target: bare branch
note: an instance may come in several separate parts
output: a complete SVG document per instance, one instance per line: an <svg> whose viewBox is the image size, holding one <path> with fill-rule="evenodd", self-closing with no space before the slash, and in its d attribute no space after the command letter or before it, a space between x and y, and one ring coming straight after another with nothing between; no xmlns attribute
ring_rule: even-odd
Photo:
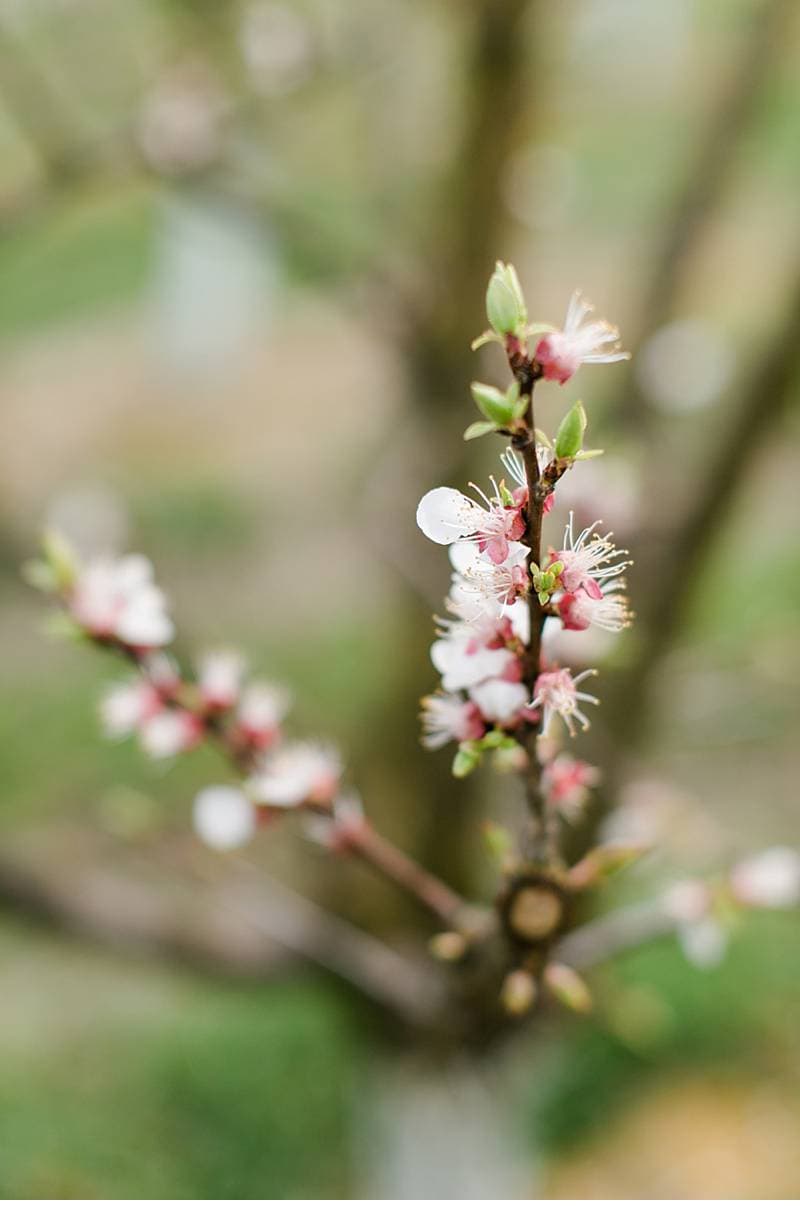
<svg viewBox="0 0 800 1213"><path fill-rule="evenodd" d="M584 970L604 962L623 952L640 947L655 939L672 933L675 929L675 921L658 901L628 906L615 910L572 931L559 942L553 952L553 958L579 970Z"/></svg>
<svg viewBox="0 0 800 1213"><path fill-rule="evenodd" d="M41 861L35 862L0 853L0 903L14 912L125 951L176 960L207 971L252 979L272 979L299 957L338 976L369 1000L404 1022L420 1026L438 1021L446 990L440 973L433 966L402 956L386 944L285 887L271 877L235 866L231 877L200 887L195 883L186 888L186 871L164 883L141 880L94 862L46 870ZM186 893L191 897L191 913L184 904Z"/></svg>

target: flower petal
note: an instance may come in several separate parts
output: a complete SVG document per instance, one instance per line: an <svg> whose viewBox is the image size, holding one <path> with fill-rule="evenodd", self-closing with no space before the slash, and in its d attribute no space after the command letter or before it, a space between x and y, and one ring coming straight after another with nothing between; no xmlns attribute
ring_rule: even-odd
<svg viewBox="0 0 800 1213"><path fill-rule="evenodd" d="M485 513L483 509L456 489L445 487L438 487L425 494L418 506L416 517L417 524L426 536L435 543L449 544L473 534L480 529Z"/></svg>

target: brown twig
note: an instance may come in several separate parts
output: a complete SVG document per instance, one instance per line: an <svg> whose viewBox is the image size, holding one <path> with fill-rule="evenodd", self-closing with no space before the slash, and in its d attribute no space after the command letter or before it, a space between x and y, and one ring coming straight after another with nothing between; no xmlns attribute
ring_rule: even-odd
<svg viewBox="0 0 800 1213"><path fill-rule="evenodd" d="M348 839L348 849L379 871L386 878L411 895L444 923L455 928L467 924L470 908L449 886L429 872L403 851L375 830L370 823L365 823Z"/></svg>
<svg viewBox="0 0 800 1213"><path fill-rule="evenodd" d="M450 887L377 832L370 822L363 821L358 828L347 832L345 849L357 854L383 876L401 889L450 927L469 921L473 913L470 906ZM219 714L202 711L199 690L194 684L182 679L174 688L162 696L166 703L192 713L202 722L205 736L214 743L239 774L251 775L258 758L258 752L242 745L236 732ZM99 642L133 664L143 677L148 677L147 661L135 649L115 640ZM310 802L298 807L297 812L306 811L332 818L333 810L328 806ZM271 805L258 805L260 809L270 812L280 812Z"/></svg>
<svg viewBox="0 0 800 1213"><path fill-rule="evenodd" d="M250 979L275 978L296 956L308 960L338 977L404 1023L433 1027L440 1019L446 995L445 981L433 966L401 955L389 946L264 874L231 862L234 876L203 885L201 902L194 887L183 888L192 898L192 913L186 913L180 894L187 872L152 884L94 862L46 867L4 852L0 857L0 904L31 919L131 953L168 958L208 972Z"/></svg>
<svg viewBox="0 0 800 1213"><path fill-rule="evenodd" d="M526 527L523 541L529 549L529 564L540 566L544 504L549 490L543 478L536 451L536 430L533 397L536 381L540 373L535 361L517 339L509 337L506 344L509 365L519 385L521 395L528 398L523 430L512 439L512 444L522 457L527 484ZM530 817L529 830L525 848L527 859L549 862L557 859L558 833L548 815L548 808L542 795L541 781L542 771L538 751L538 727L531 722L525 722L521 731L528 762L523 778ZM547 616L532 585L528 597L528 605L530 634L524 657L524 675L532 699L535 694L535 684L540 672L542 630Z"/></svg>

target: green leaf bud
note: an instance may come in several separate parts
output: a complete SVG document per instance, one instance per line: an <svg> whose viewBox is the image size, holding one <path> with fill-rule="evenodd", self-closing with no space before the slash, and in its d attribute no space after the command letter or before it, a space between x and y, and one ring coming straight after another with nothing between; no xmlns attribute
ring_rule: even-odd
<svg viewBox="0 0 800 1213"><path fill-rule="evenodd" d="M471 393L476 404L485 417L496 426L505 426L511 423L513 415L513 406L509 403L508 396L493 386L477 382L473 382L470 386Z"/></svg>
<svg viewBox="0 0 800 1213"><path fill-rule="evenodd" d="M498 261L487 288L486 299L487 316L492 329L499 335L514 334L523 329L527 321L527 314L524 299L514 267Z"/></svg>
<svg viewBox="0 0 800 1213"><path fill-rule="evenodd" d="M471 424L465 431L463 437L465 441L468 441L483 436L487 434L496 432L496 427L493 422L485 421L478 421Z"/></svg>
<svg viewBox="0 0 800 1213"><path fill-rule="evenodd" d="M42 551L44 560L50 569L57 589L62 590L69 590L74 582L77 572L77 558L71 546L64 537L54 531L47 531L42 538Z"/></svg>
<svg viewBox="0 0 800 1213"><path fill-rule="evenodd" d="M555 444L555 455L561 459L574 459L581 449L583 438L587 423L586 413L580 401L577 401L564 417L557 432Z"/></svg>
<svg viewBox="0 0 800 1213"><path fill-rule="evenodd" d="M481 759L481 752L475 748L474 744L469 742L463 742L454 756L452 766L452 773L455 778L465 778L471 774L479 764Z"/></svg>

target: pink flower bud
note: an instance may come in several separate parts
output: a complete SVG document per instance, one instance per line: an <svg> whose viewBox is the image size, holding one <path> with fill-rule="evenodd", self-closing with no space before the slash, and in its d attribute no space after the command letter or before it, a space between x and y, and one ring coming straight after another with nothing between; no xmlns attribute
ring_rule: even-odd
<svg viewBox="0 0 800 1213"><path fill-rule="evenodd" d="M610 363L630 358L629 354L619 350L618 330L604 321L584 323L586 316L593 310L591 304L581 298L579 292L575 292L570 301L563 330L547 334L540 339L535 350L535 359L542 369L544 379L564 384L571 378L583 363Z"/></svg>

